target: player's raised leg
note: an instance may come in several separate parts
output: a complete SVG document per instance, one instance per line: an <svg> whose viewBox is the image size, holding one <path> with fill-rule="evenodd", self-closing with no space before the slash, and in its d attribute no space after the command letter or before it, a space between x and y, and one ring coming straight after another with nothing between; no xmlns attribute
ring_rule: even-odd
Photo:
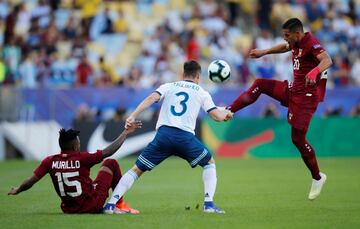
<svg viewBox="0 0 360 229"><path fill-rule="evenodd" d="M311 201L312 200L319 196L327 178L325 174L320 172L317 161L316 157L315 152L312 146L307 142L306 137L306 130L302 130L292 127L292 140L295 146L297 147L301 154L303 160L306 165L310 171L313 179L312 182L311 189L308 197Z"/></svg>
<svg viewBox="0 0 360 229"><path fill-rule="evenodd" d="M286 96L284 94L288 86L286 81L282 81L267 79L257 78L249 88L238 96L232 103L228 108L230 110L235 113L236 112L241 109L255 102L261 94L265 94L283 103L286 99Z"/></svg>

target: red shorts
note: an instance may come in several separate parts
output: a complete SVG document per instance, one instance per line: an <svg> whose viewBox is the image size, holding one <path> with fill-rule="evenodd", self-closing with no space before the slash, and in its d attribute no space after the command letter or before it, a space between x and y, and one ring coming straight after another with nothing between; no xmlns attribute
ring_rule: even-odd
<svg viewBox="0 0 360 229"><path fill-rule="evenodd" d="M296 95L291 92L291 87L288 83L288 81L277 81L277 88L281 88L281 92L277 92L277 98L281 103L284 106L288 107L288 114L287 116L289 124L296 129L307 130L310 123L312 117L317 108L318 103L318 99L312 95Z"/></svg>
<svg viewBox="0 0 360 229"><path fill-rule="evenodd" d="M83 203L78 207L65 209L67 208L62 208L65 213L100 213L102 210L104 204L108 196L108 190L110 189L112 182L112 175L109 173L104 171L100 171L95 179L92 184L92 188L90 192L85 194L86 193L83 193L84 197Z"/></svg>

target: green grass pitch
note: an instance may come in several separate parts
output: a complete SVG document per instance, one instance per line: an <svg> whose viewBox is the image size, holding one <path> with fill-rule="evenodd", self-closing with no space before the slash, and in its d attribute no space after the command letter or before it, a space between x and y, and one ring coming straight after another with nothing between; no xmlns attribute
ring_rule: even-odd
<svg viewBox="0 0 360 229"><path fill-rule="evenodd" d="M322 169L329 177L320 197L314 201L307 200L311 179L308 171L300 158L280 159L217 159L218 184L215 199L216 204L227 212L223 215L205 214L201 211L203 197L202 172L200 168L192 169L181 159L171 158L160 165L154 171L144 174L135 184L125 197L130 204L141 211L141 215L68 215L62 214L59 206L60 202L52 186L48 175L31 189L16 196L7 196L10 187L19 185L24 179L30 175L38 163L21 161L9 161L0 163L0 228L143 228L360 228L360 157L352 158L320 158L319 161ZM119 161L123 171L129 170L136 158L127 158ZM99 166L95 166L92 175L93 179ZM200 204L200 209L196 209L196 204ZM190 210L184 209L190 206Z"/></svg>

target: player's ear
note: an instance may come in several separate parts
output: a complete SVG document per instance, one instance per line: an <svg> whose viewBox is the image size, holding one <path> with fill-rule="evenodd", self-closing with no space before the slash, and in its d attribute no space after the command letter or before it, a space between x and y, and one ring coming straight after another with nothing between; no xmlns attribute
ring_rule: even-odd
<svg viewBox="0 0 360 229"><path fill-rule="evenodd" d="M200 74L202 73L198 73L195 78L196 82L199 83L200 81Z"/></svg>
<svg viewBox="0 0 360 229"><path fill-rule="evenodd" d="M75 152L80 151L80 141L78 137L77 138L73 145L72 146L72 150Z"/></svg>
<svg viewBox="0 0 360 229"><path fill-rule="evenodd" d="M76 152L77 151L77 147L74 143L71 148L73 152Z"/></svg>

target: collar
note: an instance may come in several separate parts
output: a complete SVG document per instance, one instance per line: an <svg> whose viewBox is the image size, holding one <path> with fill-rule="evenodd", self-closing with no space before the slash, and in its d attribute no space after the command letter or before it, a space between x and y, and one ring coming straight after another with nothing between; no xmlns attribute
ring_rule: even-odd
<svg viewBox="0 0 360 229"><path fill-rule="evenodd" d="M303 48L303 47L307 42L310 38L311 36L312 35L308 32L305 32L305 33L304 37L295 45L299 48Z"/></svg>
<svg viewBox="0 0 360 229"><path fill-rule="evenodd" d="M72 151L61 151L60 154L67 154L76 153L78 152Z"/></svg>

